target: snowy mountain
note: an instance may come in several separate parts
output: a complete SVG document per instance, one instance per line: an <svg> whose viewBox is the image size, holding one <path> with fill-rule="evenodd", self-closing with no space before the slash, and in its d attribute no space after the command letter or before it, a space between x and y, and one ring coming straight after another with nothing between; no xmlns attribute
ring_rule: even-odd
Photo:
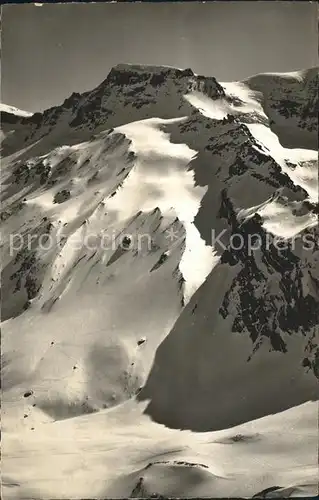
<svg viewBox="0 0 319 500"><path fill-rule="evenodd" d="M113 68L105 80L93 91L71 95L62 105L29 116L1 107L2 131L2 349L4 489L8 498L169 497L284 495L315 494L316 450L310 443L316 431L318 360L318 249L317 70L255 76L243 82L219 83L215 78L196 75L191 69L121 64Z"/></svg>

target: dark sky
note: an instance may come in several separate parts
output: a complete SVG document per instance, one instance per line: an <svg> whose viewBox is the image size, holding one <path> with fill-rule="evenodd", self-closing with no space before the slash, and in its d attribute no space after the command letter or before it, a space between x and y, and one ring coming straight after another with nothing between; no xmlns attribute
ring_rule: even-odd
<svg viewBox="0 0 319 500"><path fill-rule="evenodd" d="M317 65L318 49L317 22L317 6L315 2L283 2L258 1L250 2L178 3L155 3L63 4L44 5L40 8L33 5L5 5L2 9L2 102L32 111L41 110L61 102L74 91L81 92L93 88L105 79L112 66L121 62L148 64L163 64L180 67L191 67L195 72L214 76L221 81L238 80L260 72L277 71L290 71Z"/></svg>

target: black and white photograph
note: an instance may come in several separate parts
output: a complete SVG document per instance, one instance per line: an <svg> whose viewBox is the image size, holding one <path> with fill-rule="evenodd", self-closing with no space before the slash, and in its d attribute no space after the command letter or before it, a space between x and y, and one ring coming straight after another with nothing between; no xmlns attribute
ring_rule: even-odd
<svg viewBox="0 0 319 500"><path fill-rule="evenodd" d="M1 8L1 102L0 106L1 204L1 350L2 496L4 500L263 498L317 497L318 493L319 281L318 176L318 3L305 1L214 1L210 2L133 2L5 4Z"/></svg>

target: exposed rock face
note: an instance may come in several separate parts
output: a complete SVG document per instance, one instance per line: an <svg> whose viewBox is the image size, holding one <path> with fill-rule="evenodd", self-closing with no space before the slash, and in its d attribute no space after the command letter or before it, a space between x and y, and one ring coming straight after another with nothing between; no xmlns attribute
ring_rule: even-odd
<svg viewBox="0 0 319 500"><path fill-rule="evenodd" d="M3 142L2 155L8 155L46 136L56 146L65 143L65 133L69 134L68 142L73 143L80 134L84 140L90 137L92 130L98 131L99 127L109 128L126 123L126 115L132 115L132 120L156 116L167 118L186 115L189 108L183 100L183 94L193 90L198 90L203 92L213 99L224 97L224 91L221 85L213 78L194 75L191 69L181 70L172 68L130 65L118 65L112 69L107 78L95 89L82 94L74 93L60 106L53 107L41 113L36 113L29 117L7 117L7 121L19 122L24 126L23 130Z"/></svg>
<svg viewBox="0 0 319 500"><path fill-rule="evenodd" d="M4 244L3 280L4 284L3 317L14 330L33 314L45 330L46 316L56 318L58 333L65 313L73 331L73 315L83 327L80 358L89 381L82 384L80 394L65 400L64 385L55 379L55 403L47 401L46 386L53 376L41 366L38 376L42 393L37 400L45 412L56 416L85 411L108 408L133 397L151 400L147 411L155 419L170 426L200 430L213 430L247 420L247 406L250 419L277 412L314 397L318 365L317 331L318 323L318 206L315 191L317 156L304 146L313 140L317 102L315 87L318 77L313 71L295 75L260 75L245 82L219 84L215 78L196 75L189 69L118 64L98 87L83 94L74 93L60 105L28 117L2 111L6 128L2 142L4 160L1 220L7 225L6 237L15 232L24 237L20 248L11 254L8 242ZM81 242L88 234L95 245L110 237L110 246L88 248ZM278 373L283 398L274 388L274 380L268 373ZM100 332L92 345L85 346L91 330ZM249 382L257 377L263 401ZM80 373L78 359L72 359L71 374ZM303 150L284 147L292 137ZM73 339L68 339L69 358L73 357ZM240 382L240 395L233 387L232 377ZM105 313L110 318L105 332L98 322L105 322ZM70 383L69 369L63 365L66 383ZM145 310L152 316L140 325ZM26 245L27 236L34 237L31 247ZM16 349L13 333L8 341ZM91 309L98 311L93 316L85 312ZM160 282L161 298L156 296ZM200 270L201 282L195 278Z"/></svg>

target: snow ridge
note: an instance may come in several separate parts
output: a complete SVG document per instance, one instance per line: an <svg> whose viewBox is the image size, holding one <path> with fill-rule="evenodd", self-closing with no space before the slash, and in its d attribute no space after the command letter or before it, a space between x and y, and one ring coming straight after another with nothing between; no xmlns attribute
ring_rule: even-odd
<svg viewBox="0 0 319 500"><path fill-rule="evenodd" d="M314 69L300 73L255 76L244 82L218 83L215 78L197 75L190 69L118 64L98 87L83 94L74 93L61 105L31 116L11 115L3 107L1 180L3 240L2 369L4 445L4 487L9 498L57 498L149 496L156 498L180 496L236 496L271 495L273 491L306 495L314 493L316 482L316 406L319 351L317 341L319 289L318 260L318 164L315 143L317 98L313 89L318 75Z"/></svg>

